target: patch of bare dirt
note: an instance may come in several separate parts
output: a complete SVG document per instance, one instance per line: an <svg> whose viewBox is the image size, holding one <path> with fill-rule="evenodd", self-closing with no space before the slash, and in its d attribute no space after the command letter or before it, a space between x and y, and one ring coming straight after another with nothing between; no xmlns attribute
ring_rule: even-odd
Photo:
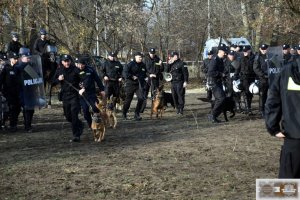
<svg viewBox="0 0 300 200"><path fill-rule="evenodd" d="M70 124L63 117L61 105L57 104L50 109L43 109L34 113L34 133L24 133L20 124L18 133L10 133L3 130L0 134L0 199L242 199L255 199L255 179L260 178L276 178L278 170L280 146L282 141L269 136L266 132L263 120L259 118L258 114L250 117L238 114L228 122L216 125L207 122L207 114L211 105L200 101L196 98L205 95L197 90L187 90L184 117L178 117L172 108L167 109L161 120L155 119L151 120L149 109L142 114L143 120L139 122L133 121L122 121L118 112L119 123L116 130L107 129L106 140L102 143L95 143L92 138L92 134L88 129L84 130L81 143L68 143L71 136ZM131 108L135 108L134 101Z"/></svg>

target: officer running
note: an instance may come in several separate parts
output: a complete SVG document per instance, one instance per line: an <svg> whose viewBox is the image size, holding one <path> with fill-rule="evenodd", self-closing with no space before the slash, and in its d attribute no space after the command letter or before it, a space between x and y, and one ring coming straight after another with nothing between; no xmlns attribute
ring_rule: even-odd
<svg viewBox="0 0 300 200"><path fill-rule="evenodd" d="M115 108L116 102L116 100L119 96L120 88L120 83L122 80L122 76L123 68L122 64L118 61L116 60L117 56L118 55L114 52L110 52L108 55L108 59L104 62L102 70L103 79L105 87L105 92L108 99L110 99L112 95L113 99L113 104Z"/></svg>
<svg viewBox="0 0 300 200"><path fill-rule="evenodd" d="M123 108L123 118L128 120L127 115L128 111L130 107L131 102L135 93L137 97L137 103L135 111L134 118L135 120L139 121L143 118L140 115L141 108L144 100L144 86L145 82L146 74L147 73L145 64L142 62L142 58L143 54L140 52L138 52L134 54L134 60L129 63L128 64L124 71L125 81L125 92L126 96Z"/></svg>
<svg viewBox="0 0 300 200"><path fill-rule="evenodd" d="M99 111L95 105L97 101L95 81L100 91L100 96L105 100L105 96L104 87L96 71L91 67L87 65L87 59L82 57L78 59L78 67L80 70L80 87L81 89L79 94L81 95L80 98L80 104L82 108L84 117L88 124L88 127L91 128L92 120L90 110L90 106L94 113L98 113Z"/></svg>
<svg viewBox="0 0 300 200"><path fill-rule="evenodd" d="M67 54L63 54L61 57L61 66L57 69L54 80L54 84L60 83L62 96L63 108L64 114L67 120L72 124L72 128L73 138L70 142L80 142L80 137L83 132L83 124L81 120L79 120L78 116L80 109L79 94L80 74L79 70L76 66L71 63L71 56Z"/></svg>

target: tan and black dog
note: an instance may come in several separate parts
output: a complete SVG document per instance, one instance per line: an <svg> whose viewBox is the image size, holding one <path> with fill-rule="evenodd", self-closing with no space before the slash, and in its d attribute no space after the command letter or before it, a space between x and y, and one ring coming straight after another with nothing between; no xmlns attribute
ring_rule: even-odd
<svg viewBox="0 0 300 200"><path fill-rule="evenodd" d="M158 87L154 92L152 103L150 118L152 119L153 112L154 113L156 113L156 117L157 119L159 114L160 114L160 118L162 118L162 115L165 109L165 105L163 85L162 85Z"/></svg>

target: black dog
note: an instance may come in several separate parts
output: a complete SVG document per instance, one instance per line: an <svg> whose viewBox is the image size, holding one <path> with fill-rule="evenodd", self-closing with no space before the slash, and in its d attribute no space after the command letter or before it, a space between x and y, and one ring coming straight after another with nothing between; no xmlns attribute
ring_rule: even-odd
<svg viewBox="0 0 300 200"><path fill-rule="evenodd" d="M164 92L164 106L167 107L168 107L168 103L171 104L174 109L175 107L175 105L172 94L167 92Z"/></svg>
<svg viewBox="0 0 300 200"><path fill-rule="evenodd" d="M235 103L232 97L226 97L223 104L223 114L226 122L227 120L228 122L227 111L228 111L233 114L229 116L231 117L230 118L234 117L235 115ZM215 104L215 103L214 99L212 102L211 100L211 108L213 108Z"/></svg>

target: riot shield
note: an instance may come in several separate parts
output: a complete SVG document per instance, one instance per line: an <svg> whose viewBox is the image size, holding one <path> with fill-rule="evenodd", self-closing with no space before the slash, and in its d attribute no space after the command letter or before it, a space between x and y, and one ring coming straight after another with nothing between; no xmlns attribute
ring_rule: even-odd
<svg viewBox="0 0 300 200"><path fill-rule="evenodd" d="M283 65L283 51L282 46L277 46L275 47L269 47L268 50L268 60L267 65L268 63L268 70L269 84L270 86L276 76L280 73Z"/></svg>
<svg viewBox="0 0 300 200"><path fill-rule="evenodd" d="M42 70L41 57L38 55L33 55L31 58L31 62L28 63L25 67L22 73L22 80L24 105L25 109L35 109L33 108L38 107L40 108L45 106L46 102L44 88L43 74Z"/></svg>

